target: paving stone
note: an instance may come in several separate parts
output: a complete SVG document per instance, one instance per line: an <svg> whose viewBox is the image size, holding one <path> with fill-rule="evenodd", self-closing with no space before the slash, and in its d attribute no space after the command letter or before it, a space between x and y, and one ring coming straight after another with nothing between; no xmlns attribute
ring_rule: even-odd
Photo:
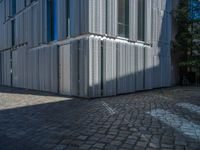
<svg viewBox="0 0 200 150"><path fill-rule="evenodd" d="M59 145L61 144L57 145L54 149L55 150L62 150L66 148L66 145Z"/></svg>
<svg viewBox="0 0 200 150"><path fill-rule="evenodd" d="M104 149L102 148L106 145L102 143L97 143L93 146L97 148Z"/></svg>
<svg viewBox="0 0 200 150"><path fill-rule="evenodd" d="M145 149L149 150L154 149L189 149L199 149L200 145L199 141L191 137L193 128L191 127L184 128L190 136L187 136L176 128L166 124L160 120L149 115L147 112L156 109L162 109L178 116L198 125L200 124L199 115L186 109L177 106L178 103L190 103L200 107L200 89L191 87L178 87L166 89L162 89L113 97L92 99L92 100L85 99L61 97L57 95L35 91L30 91L21 89L4 87L0 87L0 149L4 150L11 149L21 150L22 149L40 149L44 150L49 149L62 149L67 150L90 149L94 150L95 149L116 150L120 149L124 150L141 149ZM115 115L110 116L101 102L105 102L111 108L115 110ZM168 117L162 116L164 120L168 120Z"/></svg>
<svg viewBox="0 0 200 150"><path fill-rule="evenodd" d="M82 136L82 135L78 137L77 138L77 139L82 140L86 140L87 138L87 136Z"/></svg>

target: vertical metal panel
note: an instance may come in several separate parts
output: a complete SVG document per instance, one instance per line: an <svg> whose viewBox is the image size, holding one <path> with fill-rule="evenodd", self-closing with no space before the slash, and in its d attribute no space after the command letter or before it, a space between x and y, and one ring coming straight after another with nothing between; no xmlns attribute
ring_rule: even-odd
<svg viewBox="0 0 200 150"><path fill-rule="evenodd" d="M70 48L70 44L68 44L60 47L59 58L60 58L59 60L60 64L59 62L60 69L59 67L60 76L60 80L59 82L60 88L59 87L60 91L61 94L70 95L68 96L72 95L71 90L71 57Z"/></svg>
<svg viewBox="0 0 200 150"><path fill-rule="evenodd" d="M129 3L129 8L130 6L129 11L130 9L129 18L129 36L130 34L129 38L132 40L137 41L138 31L138 22L137 24L138 20L138 0L130 0Z"/></svg>
<svg viewBox="0 0 200 150"><path fill-rule="evenodd" d="M155 88L161 87L161 59L159 55L154 55L153 60L154 64L153 77L154 85L153 83L154 87Z"/></svg>
<svg viewBox="0 0 200 150"><path fill-rule="evenodd" d="M2 56L1 55L2 55L0 51L0 84L1 86L2 84L2 71L3 73L2 66Z"/></svg>
<svg viewBox="0 0 200 150"><path fill-rule="evenodd" d="M118 7L117 0L107 0L107 20L106 18L107 22L107 34L110 36L117 36L118 34L118 27L117 29L118 21L118 17L117 13L118 15L117 9Z"/></svg>
<svg viewBox="0 0 200 150"><path fill-rule="evenodd" d="M81 21L80 28L80 34L87 33L89 32L89 1L87 0L80 0L80 23Z"/></svg>
<svg viewBox="0 0 200 150"><path fill-rule="evenodd" d="M153 68L154 70L153 61L153 52L152 48L145 48L145 59L144 57L145 61L145 89L152 89L153 87Z"/></svg>
<svg viewBox="0 0 200 150"><path fill-rule="evenodd" d="M135 81L136 73L136 69L137 67L135 62L137 55L135 58L136 53L135 46L134 44L131 44L127 42L118 42L117 57L117 93L119 94L123 93L127 93L134 92L135 90L135 86L136 82Z"/></svg>
<svg viewBox="0 0 200 150"><path fill-rule="evenodd" d="M4 2L6 1L2 1L1 3L0 1L0 36L1 34L0 38L0 42L1 40L0 45L0 49L1 51L4 47L4 26L6 25L2 24L5 22L5 11Z"/></svg>
<svg viewBox="0 0 200 150"><path fill-rule="evenodd" d="M58 21L57 19L58 27L58 38L59 40L64 39L67 37L67 30L66 32L67 28L67 22L68 24L67 20L68 22L67 13L66 0L58 0L57 3L57 15L60 17L57 17Z"/></svg>
<svg viewBox="0 0 200 150"><path fill-rule="evenodd" d="M47 1L45 0L39 0L39 5L38 3L39 7L39 23L40 29L39 36L40 38L39 43L47 43Z"/></svg>
<svg viewBox="0 0 200 150"><path fill-rule="evenodd" d="M92 97L97 97L101 96L101 38L99 37L90 36L89 39L89 96Z"/></svg>
<svg viewBox="0 0 200 150"><path fill-rule="evenodd" d="M152 32L152 26L151 28L152 24L152 0L145 0L145 11L146 9L145 14L145 42L150 43L152 42L152 34L151 36Z"/></svg>
<svg viewBox="0 0 200 150"><path fill-rule="evenodd" d="M80 23L80 8L79 10L80 4L80 0L70 0L70 22L71 32L71 36L75 36L79 35L80 31L80 27L79 29Z"/></svg>
<svg viewBox="0 0 200 150"><path fill-rule="evenodd" d="M126 50L126 43L122 42L119 42L117 48L117 93L119 94L128 92L126 90L126 71L125 73L126 69L125 63L126 59L126 54L125 56Z"/></svg>
<svg viewBox="0 0 200 150"><path fill-rule="evenodd" d="M82 39L80 40L79 51L79 96L84 97L88 97L89 92L88 90L89 84L88 80L89 80L88 74L89 76L89 58L88 60L89 52L89 42L88 38L84 38L86 39Z"/></svg>
<svg viewBox="0 0 200 150"><path fill-rule="evenodd" d="M152 47L141 44L136 44L123 40L109 39L106 35L114 37L118 37L118 13L117 0L70 0L70 7L71 27L70 31L72 36L78 36L84 33L94 32L103 36L96 36L82 37L78 40L72 41L67 45L60 48L60 75L62 78L60 81L60 92L64 94L76 96L91 97L107 96L122 93L126 93L146 89L169 86L171 82L171 57L170 48L171 32L172 28L171 23L172 18L171 14L172 4L172 0L146 0L145 27L145 42L152 44ZM24 11L24 0L19 0L17 3L17 12L21 12L14 17L15 21L15 42L17 49L12 52L13 56L13 85L19 87L26 87L33 89L58 92L58 50L57 46L52 46L51 43L47 44L47 0L39 0L30 4L30 0L26 1L27 8ZM9 10L10 0L5 0L0 3L0 42L0 50L12 48L12 30L10 16L13 12ZM58 30L58 40L66 39L66 6L65 1L57 0ZM130 0L129 39L137 41L137 25L138 9L137 11L138 0ZM2 82L7 85L11 84L10 71L9 51L5 51L1 53ZM20 44L27 44L25 47Z"/></svg>
<svg viewBox="0 0 200 150"><path fill-rule="evenodd" d="M31 89L39 90L39 73L38 75L39 69L38 71L39 65L39 51L37 50L28 50L28 88Z"/></svg>
<svg viewBox="0 0 200 150"><path fill-rule="evenodd" d="M79 86L78 88L79 84L79 59L78 61L79 55L78 57L79 53L79 47L78 43L80 42L77 41L75 41L71 43L70 48L70 58L71 56L70 62L71 66L70 64L71 80L71 93L73 96L77 96L79 93Z"/></svg>
<svg viewBox="0 0 200 150"><path fill-rule="evenodd" d="M11 53L10 50L5 51L1 52L1 60L2 76L2 85L11 86L11 66L10 61L11 63L10 58Z"/></svg>
<svg viewBox="0 0 200 150"><path fill-rule="evenodd" d="M104 39L103 41L103 45L102 54L104 56L101 56L102 60L103 70L102 68L103 81L100 82L103 82L103 96L108 96L115 95L117 94L116 87L116 81L117 75L116 68L117 70L116 61L116 53L117 49L116 48L116 44L115 40L108 39Z"/></svg>
<svg viewBox="0 0 200 150"><path fill-rule="evenodd" d="M17 13L24 9L25 5L25 0L16 0L16 11Z"/></svg>
<svg viewBox="0 0 200 150"><path fill-rule="evenodd" d="M22 46L24 47L21 47L17 49L12 52L12 69L13 85L14 87L27 88L27 53L26 46Z"/></svg>
<svg viewBox="0 0 200 150"><path fill-rule="evenodd" d="M136 59L135 57L136 63L135 61L136 67L136 91L139 91L144 89L144 47L140 46L137 46L136 49Z"/></svg>

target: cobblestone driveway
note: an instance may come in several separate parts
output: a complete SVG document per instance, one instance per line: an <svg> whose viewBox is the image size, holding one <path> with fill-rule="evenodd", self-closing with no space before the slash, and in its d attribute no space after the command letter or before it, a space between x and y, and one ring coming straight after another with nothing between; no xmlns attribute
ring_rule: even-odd
<svg viewBox="0 0 200 150"><path fill-rule="evenodd" d="M60 150L64 150L89 149L93 150L100 149L112 150L119 149L123 150L144 149L200 149L200 89L196 88L174 88L151 91L113 97L89 100L61 97L51 94L0 87L0 150L41 150L51 149Z"/></svg>

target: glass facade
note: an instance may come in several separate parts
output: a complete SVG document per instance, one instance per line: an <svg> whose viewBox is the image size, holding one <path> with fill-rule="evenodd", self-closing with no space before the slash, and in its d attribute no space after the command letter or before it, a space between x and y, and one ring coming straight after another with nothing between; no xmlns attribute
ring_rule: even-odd
<svg viewBox="0 0 200 150"><path fill-rule="evenodd" d="M129 38L129 0L118 0L118 36L122 37Z"/></svg>
<svg viewBox="0 0 200 150"><path fill-rule="evenodd" d="M138 40L140 41L144 41L144 36L145 32L144 31L145 17L145 0L139 0L138 3Z"/></svg>

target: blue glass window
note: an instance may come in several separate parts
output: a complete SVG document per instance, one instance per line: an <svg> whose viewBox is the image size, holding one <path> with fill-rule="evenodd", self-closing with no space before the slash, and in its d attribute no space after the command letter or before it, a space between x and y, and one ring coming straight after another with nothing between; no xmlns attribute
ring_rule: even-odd
<svg viewBox="0 0 200 150"><path fill-rule="evenodd" d="M57 5L56 0L47 0L47 40L50 41L56 40L58 39L57 26L57 15L56 11Z"/></svg>
<svg viewBox="0 0 200 150"><path fill-rule="evenodd" d="M12 11L11 15L14 16L16 13L16 0L12 0L11 3L11 10L12 8L11 13Z"/></svg>

